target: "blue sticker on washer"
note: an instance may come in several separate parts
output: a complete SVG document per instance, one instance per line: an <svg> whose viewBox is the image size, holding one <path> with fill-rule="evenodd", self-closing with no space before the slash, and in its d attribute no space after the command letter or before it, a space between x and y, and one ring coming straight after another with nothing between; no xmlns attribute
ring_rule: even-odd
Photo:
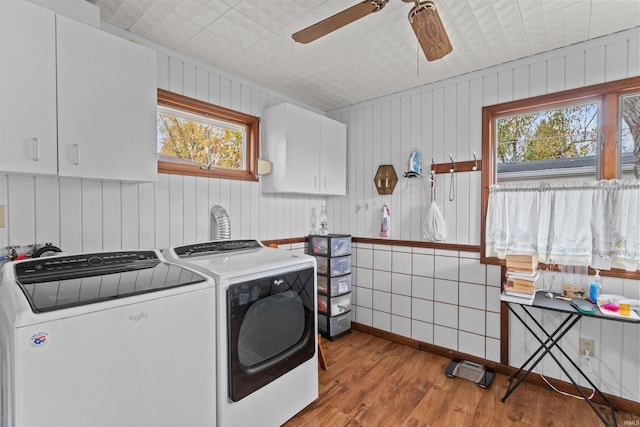
<svg viewBox="0 0 640 427"><path fill-rule="evenodd" d="M41 347L45 345L48 341L48 332L40 331L42 332L38 332L31 337L30 341L33 347Z"/></svg>

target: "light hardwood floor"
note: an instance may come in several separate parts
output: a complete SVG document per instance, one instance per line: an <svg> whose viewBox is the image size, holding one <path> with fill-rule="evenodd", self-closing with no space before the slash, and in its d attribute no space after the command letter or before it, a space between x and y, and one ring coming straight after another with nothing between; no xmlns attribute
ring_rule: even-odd
<svg viewBox="0 0 640 427"><path fill-rule="evenodd" d="M283 426L285 427L312 426L332 427L343 426L397 426L492 427L516 425L521 426L603 426L602 422L584 401L560 395L553 391L530 383L523 383L504 403L500 402L508 382L508 376L497 374L488 389L482 389L475 384L458 378L448 378L443 371L451 360L362 332L355 331L333 341L321 340L328 369L319 371L320 397ZM619 426L640 426L640 416L619 411L616 418Z"/></svg>

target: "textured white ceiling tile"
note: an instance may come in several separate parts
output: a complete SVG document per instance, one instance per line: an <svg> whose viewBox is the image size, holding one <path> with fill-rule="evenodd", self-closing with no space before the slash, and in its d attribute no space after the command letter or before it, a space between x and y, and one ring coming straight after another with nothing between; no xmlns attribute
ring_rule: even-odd
<svg viewBox="0 0 640 427"><path fill-rule="evenodd" d="M525 32L524 27L522 22L517 22L513 25L505 27L500 31L504 34L505 42L509 47L511 51L511 58L529 56L530 54L528 41Z"/></svg>
<svg viewBox="0 0 640 427"><path fill-rule="evenodd" d="M155 6L160 7L168 11L172 11L185 0L155 0L154 3Z"/></svg>
<svg viewBox="0 0 640 427"><path fill-rule="evenodd" d="M294 22L298 18L307 12L302 6L287 0L272 0L268 1L260 0L244 0L235 7L235 10L255 21L272 31Z"/></svg>
<svg viewBox="0 0 640 427"><path fill-rule="evenodd" d="M327 2L327 0L293 0L292 4L293 3L296 4L302 7L306 10L309 10L317 7Z"/></svg>
<svg viewBox="0 0 640 427"><path fill-rule="evenodd" d="M491 31L491 29L485 28L482 27L473 13L471 13L459 17L455 20L457 28L459 29L460 33L465 40L471 40L480 35L485 33L485 31ZM449 34L452 32L447 28L450 39L453 34Z"/></svg>
<svg viewBox="0 0 640 427"><path fill-rule="evenodd" d="M126 1L118 0L109 2L117 4L118 6L111 18L126 25L125 29L128 29L138 18L141 15L153 4L153 0L136 0ZM102 8L101 4L97 5ZM109 0L105 0L106 3Z"/></svg>
<svg viewBox="0 0 640 427"><path fill-rule="evenodd" d="M172 9L172 13L185 19L202 28L205 28L229 10L231 8L221 0L183 0Z"/></svg>
<svg viewBox="0 0 640 427"><path fill-rule="evenodd" d="M544 15L545 26L549 43L551 49L585 40L587 39L590 13L588 8L586 8L582 5L573 5L554 12Z"/></svg>
<svg viewBox="0 0 640 427"><path fill-rule="evenodd" d="M588 10L591 0L517 0L518 4L523 20L527 20L536 19L544 15L551 14L557 11L571 6L580 5Z"/></svg>
<svg viewBox="0 0 640 427"><path fill-rule="evenodd" d="M135 33L146 37L148 36L162 44L166 44L166 40L151 37L150 35L156 27L162 23L170 13L169 11L154 4L153 4L148 8L147 8L131 26L130 30Z"/></svg>
<svg viewBox="0 0 640 427"><path fill-rule="evenodd" d="M207 27L207 30L233 43L242 48L246 48L271 32L269 30L238 12L231 9L213 23Z"/></svg>
<svg viewBox="0 0 640 427"><path fill-rule="evenodd" d="M512 25L516 21L520 21L521 20L517 5L511 0L497 0L483 7L474 8L473 13L477 20L481 28L485 28L490 31L494 31L505 26Z"/></svg>
<svg viewBox="0 0 640 427"><path fill-rule="evenodd" d="M240 49L234 44L225 39L218 36L206 30L202 30L190 40L184 43L183 47L183 51L187 54L203 61L224 69L229 69L224 65L228 59L239 53Z"/></svg>
<svg viewBox="0 0 640 427"><path fill-rule="evenodd" d="M542 16L537 18L524 21L523 24L529 45L532 54L539 53L550 49L549 47L549 43L545 26L545 22Z"/></svg>
<svg viewBox="0 0 640 427"><path fill-rule="evenodd" d="M235 7L241 0L221 0L222 2L231 7Z"/></svg>
<svg viewBox="0 0 640 427"><path fill-rule="evenodd" d="M436 8L440 14L443 9L445 9L454 16L459 16L469 14L472 12L472 6L468 0L447 0L445 1L440 1L436 3Z"/></svg>
<svg viewBox="0 0 640 427"><path fill-rule="evenodd" d="M163 20L156 25L148 34L152 38L165 41L162 43L169 47L179 50L183 44L191 39L203 29L176 15L170 13L165 16Z"/></svg>

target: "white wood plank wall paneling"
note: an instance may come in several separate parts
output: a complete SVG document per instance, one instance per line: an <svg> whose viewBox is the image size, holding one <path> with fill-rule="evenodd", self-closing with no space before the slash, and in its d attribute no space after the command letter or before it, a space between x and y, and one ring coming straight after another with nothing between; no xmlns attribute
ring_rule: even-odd
<svg viewBox="0 0 640 427"><path fill-rule="evenodd" d="M473 160L473 152L481 153L481 110L482 106L640 75L640 27L604 38L576 45L333 111L329 115L348 124L348 195L346 199L328 199L330 219L337 231L364 237L378 237L382 206L386 203L391 209L391 238L421 241L421 224L429 208L428 186L401 179L392 195L379 196L374 188L373 177L379 164L392 164L399 175L405 170L413 146L421 150L424 169L428 170L432 157L436 163L449 163L449 154L458 161ZM428 249L412 248L412 272L398 271L394 261L388 270L385 260L406 258L406 248L358 243L354 258L353 320L384 330L492 360L499 360L499 269L486 265L486 281L477 282L485 268L473 255ZM579 359L578 345L580 336L597 341L591 379L607 393L640 402L640 330L637 326L586 319L566 335L562 345L574 359L585 366L586 360ZM437 175L437 202L446 220L448 243L480 245L480 171L454 174L455 200L449 201L450 174ZM510 319L510 363L518 367L538 345L517 319ZM605 278L607 292L616 290L633 298L640 298L640 281ZM568 380L553 362L545 360L537 370L550 377ZM560 316L539 312L536 317L545 325L560 324ZM410 274L411 295L404 285L404 274ZM459 268L459 277L448 274Z"/></svg>
<svg viewBox="0 0 640 427"><path fill-rule="evenodd" d="M262 194L258 183L166 175L160 174L156 183L134 184L41 177L0 175L0 204L7 205L7 227L0 230L0 257L7 254L6 246L50 242L69 252L145 248L159 248L209 239L209 207L220 203L230 213L233 238L276 239L307 235L311 211L326 202L330 231L364 237L378 236L382 205L387 202L391 211L391 238L421 241L421 225L429 204L428 186L419 180L399 182L392 196L378 196L372 179L379 164L393 164L399 176L406 170L410 151L415 146L422 152L424 169L428 169L432 157L436 163L472 159L472 152L481 153L481 106L632 76L640 75L640 28L510 63L330 112L329 116L348 124L348 197ZM497 299L499 268L479 264L476 253L358 244L354 251L354 320L392 332L496 361L499 357L499 306ZM263 108L286 101L314 109L262 87L103 23L103 27L115 34L134 39L158 51L158 87L259 116ZM606 392L640 402L640 332L637 327L606 322L583 323L564 339L575 356L580 335L595 339L598 349L592 362L594 379ZM480 240L480 173L476 172L455 173L455 201L448 201L450 175L438 175L437 200L447 222L447 243L478 245ZM510 335L512 364L517 364L533 347L532 338L512 320ZM605 278L603 286L617 286L632 295L640 289L640 282ZM541 373L563 380L561 373L550 363L542 363ZM558 318L547 313L539 313L544 324L559 322ZM284 249L303 251L303 246L293 245ZM473 277L469 272L485 272Z"/></svg>

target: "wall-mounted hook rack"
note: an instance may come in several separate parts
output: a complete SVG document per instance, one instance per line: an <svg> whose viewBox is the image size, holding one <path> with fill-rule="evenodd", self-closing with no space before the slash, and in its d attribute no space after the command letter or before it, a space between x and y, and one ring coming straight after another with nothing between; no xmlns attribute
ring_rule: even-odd
<svg viewBox="0 0 640 427"><path fill-rule="evenodd" d="M432 157L431 169L437 174L446 173L450 173L453 168L453 173L479 171L481 170L481 160L477 159L474 151L474 160L464 161L454 161L451 154L450 157L451 161L447 163L434 163L433 159Z"/></svg>

